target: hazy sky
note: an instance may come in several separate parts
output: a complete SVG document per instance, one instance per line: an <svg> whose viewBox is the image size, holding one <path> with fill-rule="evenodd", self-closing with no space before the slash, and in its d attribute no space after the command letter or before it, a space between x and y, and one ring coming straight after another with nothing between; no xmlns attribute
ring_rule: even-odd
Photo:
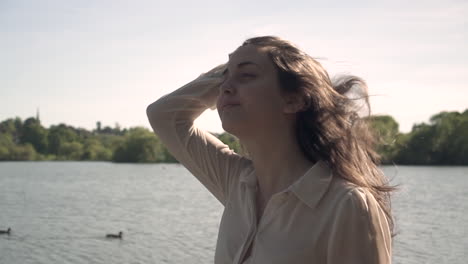
<svg viewBox="0 0 468 264"><path fill-rule="evenodd" d="M408 132L414 123L427 121L430 116L440 111L462 111L468 107L468 28L468 1L323 1L219 1L129 1L70 0L42 1L0 0L0 120L18 116L24 119L35 115L38 106L44 126L61 123L92 129L99 120L105 125L128 127L140 125L149 127L145 112L146 106L161 96L183 85L214 66L227 61L227 54L231 52L247 38L260 35L276 35L292 41L312 56L322 58L322 62L332 75L342 72L355 74L367 80L372 96L371 102L374 114L391 114L399 123L402 131ZM210 131L222 132L216 111L208 111L197 122Z"/></svg>

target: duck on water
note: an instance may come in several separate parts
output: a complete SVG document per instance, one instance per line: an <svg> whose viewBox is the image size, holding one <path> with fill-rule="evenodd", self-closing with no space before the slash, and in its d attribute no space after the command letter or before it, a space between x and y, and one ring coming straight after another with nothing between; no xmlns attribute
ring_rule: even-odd
<svg viewBox="0 0 468 264"><path fill-rule="evenodd" d="M11 228L6 229L8 230L0 230L0 234L6 234L10 235L11 229Z"/></svg>
<svg viewBox="0 0 468 264"><path fill-rule="evenodd" d="M108 234L107 233L106 238L113 238L122 239L123 232L121 230L117 235L115 234Z"/></svg>

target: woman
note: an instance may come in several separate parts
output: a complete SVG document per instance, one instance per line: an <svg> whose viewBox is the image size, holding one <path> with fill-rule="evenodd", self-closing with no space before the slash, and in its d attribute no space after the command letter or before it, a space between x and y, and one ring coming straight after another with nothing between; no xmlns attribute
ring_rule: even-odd
<svg viewBox="0 0 468 264"><path fill-rule="evenodd" d="M229 62L214 69L172 93L161 98L148 107L147 114L155 132L173 155L196 176L225 207L220 226L215 256L215 263L382 263L391 263L391 236L393 227L389 195L392 189L377 166L378 156L372 149L372 138L367 128L365 119L358 116L355 100L345 96L359 86L358 92L368 105L366 88L363 81L355 77L347 77L333 84L320 64L287 41L274 37L267 36L250 39L229 56ZM215 137L195 126L194 121L203 111L216 105L224 130L239 138L249 154L248 158L235 153Z"/></svg>

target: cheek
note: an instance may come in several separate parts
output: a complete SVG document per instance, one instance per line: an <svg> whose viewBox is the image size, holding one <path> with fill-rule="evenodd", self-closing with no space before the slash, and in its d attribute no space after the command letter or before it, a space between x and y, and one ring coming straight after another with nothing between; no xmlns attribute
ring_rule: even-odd
<svg viewBox="0 0 468 264"><path fill-rule="evenodd" d="M265 85L250 88L253 88L248 90L241 94L243 102L244 107L251 115L270 116L274 116L281 112L282 112L282 101L278 91L274 89L279 89L273 85L275 84Z"/></svg>
<svg viewBox="0 0 468 264"><path fill-rule="evenodd" d="M218 96L217 99L216 103L216 107L218 110L219 112L220 106L220 100L221 96Z"/></svg>

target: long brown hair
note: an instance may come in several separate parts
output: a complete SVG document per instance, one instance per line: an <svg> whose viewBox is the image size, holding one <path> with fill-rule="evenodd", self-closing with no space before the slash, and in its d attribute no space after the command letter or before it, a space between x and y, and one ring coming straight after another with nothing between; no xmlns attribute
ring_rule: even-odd
<svg viewBox="0 0 468 264"><path fill-rule="evenodd" d="M323 160L329 165L334 174L356 185L367 189L371 192L386 214L392 234L394 229L394 223L391 211L390 193L396 188L391 186L380 168L380 157L375 150L376 139L369 126L370 107L366 83L361 78L354 76L343 76L333 81L320 63L289 42L273 36L264 36L247 39L242 45L253 45L264 49L277 68L280 85L283 93L297 94L303 99L306 106L302 111L298 113L296 125L297 140L305 156L312 161ZM368 113L363 118L359 114L364 106Z"/></svg>

